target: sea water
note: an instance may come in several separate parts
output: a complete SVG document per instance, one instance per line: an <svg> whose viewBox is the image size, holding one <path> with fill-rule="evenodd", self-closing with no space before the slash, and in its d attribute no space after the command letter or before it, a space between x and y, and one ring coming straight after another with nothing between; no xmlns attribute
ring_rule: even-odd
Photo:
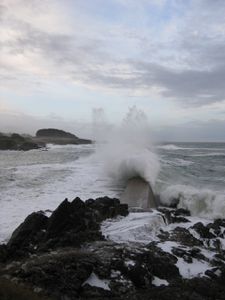
<svg viewBox="0 0 225 300"><path fill-rule="evenodd" d="M141 175L151 182L154 192L159 194L162 203L169 204L175 199L179 201L179 207L188 208L194 216L212 218L224 217L225 213L225 143L167 143L148 148L143 151L139 147L130 155L128 149L126 155L126 161L121 160L122 168L112 168L120 165L116 156L110 158L110 164L105 168L106 162L105 157L96 144L86 145L76 145L58 146L48 145L48 151L32 150L27 152L13 151L0 151L0 242L6 241L12 232L24 219L30 212L41 210L54 210L60 202L66 198L71 200L78 196L84 200L104 196L119 197L125 186L125 180L116 180L116 174L122 170L126 179L134 173L134 175ZM113 172L109 173L111 165Z"/></svg>

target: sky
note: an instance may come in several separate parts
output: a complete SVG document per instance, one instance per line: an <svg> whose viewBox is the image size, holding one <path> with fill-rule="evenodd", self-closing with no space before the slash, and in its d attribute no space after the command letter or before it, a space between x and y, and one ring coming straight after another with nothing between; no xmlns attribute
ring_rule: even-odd
<svg viewBox="0 0 225 300"><path fill-rule="evenodd" d="M39 127L54 127L71 131L86 137L91 137L91 129L94 112L101 110L109 124L119 124L131 107L135 106L147 116L153 134L161 140L200 141L225 141L225 0L74 0L0 0L0 132L24 132L34 134Z"/></svg>

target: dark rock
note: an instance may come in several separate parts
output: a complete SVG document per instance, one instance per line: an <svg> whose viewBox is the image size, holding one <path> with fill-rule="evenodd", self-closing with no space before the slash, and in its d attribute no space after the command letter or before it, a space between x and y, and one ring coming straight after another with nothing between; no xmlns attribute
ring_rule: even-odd
<svg viewBox="0 0 225 300"><path fill-rule="evenodd" d="M4 244L0 244L0 263L3 263L7 261L8 255L8 249L6 245Z"/></svg>
<svg viewBox="0 0 225 300"><path fill-rule="evenodd" d="M27 217L23 223L14 231L7 245L13 255L19 254L23 254L25 250L26 251L33 251L38 243L39 243L41 236L42 238L47 227L48 221L48 217L47 217L43 214L39 212L36 213L33 213Z"/></svg>
<svg viewBox="0 0 225 300"><path fill-rule="evenodd" d="M120 204L120 202L118 199L114 198L104 197L100 197L102 198L98 198L94 201L93 199L90 199L85 202L86 206L97 211L98 211L98 217L100 222L108 218L113 218L119 215L126 216L128 215L128 205L126 204Z"/></svg>
<svg viewBox="0 0 225 300"><path fill-rule="evenodd" d="M73 134L72 134L68 132L66 132L62 130L50 128L46 129L41 129L36 132L36 136L39 137L54 137L71 138L79 138Z"/></svg>
<svg viewBox="0 0 225 300"><path fill-rule="evenodd" d="M103 289L104 288L94 287L96 286L91 286L88 284L86 284L82 287L81 292L79 299L100 299L104 300L103 299L107 300L112 298L112 296L113 296L111 291Z"/></svg>
<svg viewBox="0 0 225 300"><path fill-rule="evenodd" d="M41 145L40 145L35 142L34 142L28 138L25 138L18 134L15 133L10 136L5 135L1 134L0 137L0 150L21 150L25 151L33 149L37 149L41 147Z"/></svg>
<svg viewBox="0 0 225 300"><path fill-rule="evenodd" d="M17 278L21 281L44 290L49 294L57 299L65 299L62 297L68 297L68 299L73 299L77 297L82 285L92 272L94 264L98 264L95 257L89 253L82 252L77 249L69 250L58 253L52 253L38 257L31 258L25 263L21 265L16 273Z"/></svg>
<svg viewBox="0 0 225 300"><path fill-rule="evenodd" d="M166 221L168 224L173 223L184 223L191 222L184 216L190 216L190 211L189 211L185 209L170 209L163 207L165 208L160 207L162 208L158 208L158 212L159 210L163 215L165 217Z"/></svg>
<svg viewBox="0 0 225 300"><path fill-rule="evenodd" d="M169 233L167 232L163 234L163 232L159 235L160 239L161 239L164 241L168 240L170 241L174 241L185 246L195 247L202 246L203 244L203 242L194 237L188 230L188 229L181 227L176 227L174 230Z"/></svg>
<svg viewBox="0 0 225 300"><path fill-rule="evenodd" d="M145 266L143 266L143 263L139 262L132 266L130 267L127 273L127 277L133 282L134 286L138 288L142 288L150 285L152 281L153 276L149 269Z"/></svg>
<svg viewBox="0 0 225 300"><path fill-rule="evenodd" d="M192 230L193 229L199 234L201 238L206 239L210 239L215 237L215 235L214 235L210 232L208 227L203 225L201 222L199 222L197 223L192 226Z"/></svg>
<svg viewBox="0 0 225 300"><path fill-rule="evenodd" d="M47 251L54 248L61 247L68 247L70 246L79 247L82 243L97 240L105 240L100 230L100 223L107 218L111 218L120 215L124 216L128 214L128 209L127 205L121 205L118 199L111 199L107 197L99 198L95 201L87 201L87 204L79 198L75 198L71 203L66 198L52 214L48 219L42 212L34 213L27 217L23 223L16 229L8 243L9 251L15 256L21 256L40 251Z"/></svg>
<svg viewBox="0 0 225 300"><path fill-rule="evenodd" d="M38 144L34 142L33 142L28 141L24 142L20 145L18 145L18 150L29 151L27 150L38 149L42 147Z"/></svg>
<svg viewBox="0 0 225 300"><path fill-rule="evenodd" d="M34 138L34 141L39 142L59 144L89 144L93 142L90 140L78 138L77 136L68 132L66 132L62 130L51 128L47 128L49 129L41 129L36 132L36 138Z"/></svg>
<svg viewBox="0 0 225 300"><path fill-rule="evenodd" d="M50 219L40 212L31 214L15 231L7 245L0 245L0 281L2 275L11 281L35 291L42 291L43 295L52 297L57 300L67 299L93 299L166 300L170 299L177 300L225 300L225 252L222 247L220 237L224 229L224 223L221 218L205 226L201 222L191 227L191 231L187 228L171 226L163 228L155 241L143 246L137 243L118 243L104 240L100 229L101 222L107 218L113 218L119 215L125 216L129 213L127 205L121 205L119 199L103 197L95 200L91 199L84 202L80 198L76 198L70 203L66 198L52 214ZM178 259L191 264L197 260L208 262L210 266L203 277L188 279L181 278L177 265ZM164 208L159 208L162 218L167 214L170 220L188 217L189 211ZM92 285L89 277L94 274L99 281L103 280L108 285L107 289ZM151 281L156 277L167 280L169 285L155 286ZM213 258L206 254L206 241L209 242L210 250L216 253ZM169 241L175 242L168 244L173 254L163 251L163 244ZM192 233L195 229L202 238L196 238Z"/></svg>
<svg viewBox="0 0 225 300"><path fill-rule="evenodd" d="M0 138L0 150L16 150L17 148L17 142L9 137L4 135L1 135Z"/></svg>
<svg viewBox="0 0 225 300"><path fill-rule="evenodd" d="M11 136L11 138L17 142L20 142L21 143L25 141L25 138L22 136L16 133L13 133Z"/></svg>
<svg viewBox="0 0 225 300"><path fill-rule="evenodd" d="M176 209L174 212L174 215L177 216L190 216L191 215L189 210L181 208L178 208L180 209Z"/></svg>
<svg viewBox="0 0 225 300"><path fill-rule="evenodd" d="M186 223L191 222L189 220L183 217L177 216L173 216L175 217L171 217L171 223Z"/></svg>
<svg viewBox="0 0 225 300"><path fill-rule="evenodd" d="M158 277L164 279L169 280L169 281L174 278L180 278L180 275L179 270L175 265L177 261L177 258L169 253L163 251L159 248L155 244L153 241L152 243L150 243L148 247L149 251L148 258L149 264L151 265L153 274Z"/></svg>

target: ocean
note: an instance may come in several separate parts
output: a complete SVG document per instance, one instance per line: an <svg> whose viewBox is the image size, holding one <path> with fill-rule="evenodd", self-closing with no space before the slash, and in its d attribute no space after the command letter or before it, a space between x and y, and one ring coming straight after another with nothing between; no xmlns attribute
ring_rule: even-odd
<svg viewBox="0 0 225 300"><path fill-rule="evenodd" d="M59 203L66 198L71 200L78 196L83 200L104 196L119 197L125 186L125 180L121 180L121 174L127 178L133 174L142 176L151 182L154 192L159 195L162 203L168 204L175 199L179 200L179 207L188 208L193 216L201 218L219 218L225 216L225 143L168 143L151 147L150 151L155 153L150 157L143 151L136 154L134 165L133 161L134 156L130 157L121 169L121 160L110 156L109 163L105 161L105 157L96 144L75 146L70 145L64 146L48 145L48 150L32 150L27 152L13 151L0 151L0 206L0 242L7 241L13 231L24 219L30 212L42 210L48 213L56 208ZM115 165L119 166L116 173L114 169ZM129 168L129 173L123 170ZM118 180L114 179L118 173ZM125 154L129 157L129 152Z"/></svg>

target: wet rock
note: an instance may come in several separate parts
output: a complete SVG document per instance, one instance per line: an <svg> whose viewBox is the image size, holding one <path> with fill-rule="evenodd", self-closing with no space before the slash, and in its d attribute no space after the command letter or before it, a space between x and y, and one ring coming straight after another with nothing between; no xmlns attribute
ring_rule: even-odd
<svg viewBox="0 0 225 300"><path fill-rule="evenodd" d="M199 234L201 238L206 239L210 239L215 237L215 235L214 235L210 232L209 227L203 225L203 223L199 222L195 224L192 226L192 230L193 229Z"/></svg>
<svg viewBox="0 0 225 300"><path fill-rule="evenodd" d="M38 149L42 147L43 146L41 146L38 144L34 142L30 141L26 141L26 142L21 143L23 144L18 145L17 150L21 150L26 151L34 149Z"/></svg>
<svg viewBox="0 0 225 300"><path fill-rule="evenodd" d="M2 263L6 262L6 261L8 257L8 249L6 245L5 244L1 244L3 245L0 245L0 263Z"/></svg>
<svg viewBox="0 0 225 300"><path fill-rule="evenodd" d="M83 202L80 198L76 198L70 203L66 198L52 214L49 218L41 212L30 214L25 220L14 232L7 245L12 256L21 256L40 251L45 252L55 248L72 246L79 247L82 243L97 240L103 240L104 238L100 230L100 223L107 218L112 218L120 215L124 216L128 214L128 209L127 205L120 204L119 199L113 199L106 197L105 197L94 200L88 200L87 203Z"/></svg>
<svg viewBox="0 0 225 300"><path fill-rule="evenodd" d="M0 150L21 150L25 151L33 149L37 149L46 145L40 145L29 138L26 137L26 138L18 134L14 133L11 136L9 135L0 134Z"/></svg>
<svg viewBox="0 0 225 300"><path fill-rule="evenodd" d="M180 209L162 208L163 207L157 209L162 213L166 220L166 221L168 224L173 223L184 223L191 222L186 218L184 217L190 216L190 211L189 211L185 209Z"/></svg>
<svg viewBox="0 0 225 300"><path fill-rule="evenodd" d="M58 253L52 253L29 259L11 272L8 270L11 276L15 276L19 282L34 286L41 289L46 293L58 299L62 299L62 297L75 298L78 294L84 281L89 277L93 269L93 265L97 264L97 260L89 253L81 252L77 249L72 250L62 251Z"/></svg>
<svg viewBox="0 0 225 300"><path fill-rule="evenodd" d="M180 209L176 209L174 212L174 215L177 216L190 216L191 215L189 210L182 208L178 208Z"/></svg>
<svg viewBox="0 0 225 300"><path fill-rule="evenodd" d="M173 241L185 246L195 247L202 246L203 244L203 242L194 237L189 231L188 229L181 227L177 227L172 231L171 232L161 231L161 233L157 236L163 241Z"/></svg>
<svg viewBox="0 0 225 300"><path fill-rule="evenodd" d="M163 251L153 242L148 245L149 252L148 255L148 261L152 268L152 271L154 275L162 279L170 280L176 278L180 278L180 275L179 270L175 265L177 261L177 257L169 253Z"/></svg>
<svg viewBox="0 0 225 300"><path fill-rule="evenodd" d="M90 199L84 202L78 197L71 202L64 200L52 214L49 218L40 212L29 215L13 234L8 245L0 245L0 282L2 275L20 286L26 286L36 293L40 292L57 300L81 299L93 299L166 300L170 299L203 300L225 300L225 253L221 239L224 229L224 223L222 219L216 220L207 225L197 223L189 229L185 224L166 226L158 234L155 241L150 241L146 246L139 243L120 243L104 240L100 228L101 222L107 218L113 218L119 215L125 216L129 213L127 205L121 205L118 199L104 198ZM192 264L197 261L203 265L204 273L197 275L203 277L187 279L181 277L178 267L182 261L190 265L184 264L191 272ZM189 216L189 211L164 208L159 208L161 215L172 222ZM168 287L164 283L160 286L152 283L153 279L159 281L165 279L168 283ZM92 273L97 277L97 283L92 277Z"/></svg>
<svg viewBox="0 0 225 300"><path fill-rule="evenodd" d="M142 288L150 285L152 281L153 276L149 269L140 262L137 262L134 266L130 266L130 267L127 272L127 277L133 282L134 286L138 288Z"/></svg>
<svg viewBox="0 0 225 300"><path fill-rule="evenodd" d="M80 299L104 299L106 300L111 299L112 295L112 292L99 287L91 286L89 284L85 284L82 288L80 295Z"/></svg>
<svg viewBox="0 0 225 300"><path fill-rule="evenodd" d="M119 215L123 216L127 216L129 212L128 211L128 205L126 204L120 204L120 202L118 199L114 198L104 197L100 197L102 198L97 198L96 200L90 199L85 202L85 203L87 207L95 210L98 211L98 221L100 222L108 218L113 218Z"/></svg>
<svg viewBox="0 0 225 300"><path fill-rule="evenodd" d="M48 217L46 217L43 213L39 212L35 213L33 213L27 217L23 223L14 231L7 245L8 248L10 252L13 256L20 255L21 255L25 252L30 251L28 252L33 252L36 246L44 235L44 233L47 227L48 221Z"/></svg>

